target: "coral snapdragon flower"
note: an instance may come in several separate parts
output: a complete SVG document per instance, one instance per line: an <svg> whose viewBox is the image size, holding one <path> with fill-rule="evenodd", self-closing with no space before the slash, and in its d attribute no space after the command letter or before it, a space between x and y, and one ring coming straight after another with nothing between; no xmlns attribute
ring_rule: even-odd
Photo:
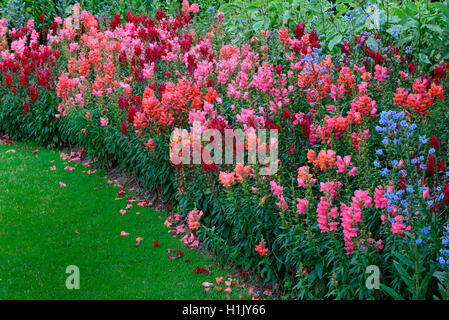
<svg viewBox="0 0 449 320"><path fill-rule="evenodd" d="M235 176L234 172L229 173L221 172L220 171L219 178L220 182L223 186L228 187L232 185L235 181Z"/></svg>
<svg viewBox="0 0 449 320"><path fill-rule="evenodd" d="M261 256L265 256L267 255L269 250L266 248L265 247L266 242L264 241L259 241L261 242L257 245L256 246L255 251L259 253Z"/></svg>

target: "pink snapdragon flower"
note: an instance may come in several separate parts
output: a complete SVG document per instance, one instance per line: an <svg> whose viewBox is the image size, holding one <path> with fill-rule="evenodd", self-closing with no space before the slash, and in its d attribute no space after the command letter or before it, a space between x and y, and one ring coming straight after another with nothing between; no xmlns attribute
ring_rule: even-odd
<svg viewBox="0 0 449 320"><path fill-rule="evenodd" d="M274 180L270 182L271 190L272 190L274 195L278 197L280 197L281 196L283 192L283 188L282 186L278 186L276 182Z"/></svg>
<svg viewBox="0 0 449 320"><path fill-rule="evenodd" d="M385 197L384 196L385 190L384 192L383 186L379 186L375 188L374 196L375 208L387 208L388 206L388 201L389 199Z"/></svg>
<svg viewBox="0 0 449 320"><path fill-rule="evenodd" d="M327 182L320 182L320 192L321 192L325 193L328 199L330 200L334 199L337 195L338 193L336 190L336 188L340 188L342 185L342 183L337 181L331 181Z"/></svg>
<svg viewBox="0 0 449 320"><path fill-rule="evenodd" d="M109 121L108 118L106 118L100 117L100 125L104 127L107 126Z"/></svg>
<svg viewBox="0 0 449 320"><path fill-rule="evenodd" d="M386 80L388 77L388 71L386 67L381 67L381 66L377 64L375 67L375 74L374 78L379 81L386 81Z"/></svg>
<svg viewBox="0 0 449 320"><path fill-rule="evenodd" d="M430 197L429 190L429 188L428 187L424 187L423 194L423 199L427 199L425 198Z"/></svg>
<svg viewBox="0 0 449 320"><path fill-rule="evenodd" d="M302 214L306 213L307 210L309 205L309 201L305 199L303 199L297 198L297 212L298 214Z"/></svg>
<svg viewBox="0 0 449 320"><path fill-rule="evenodd" d="M195 3L191 5L189 9L190 12L194 13L198 13L199 11L199 4L197 3Z"/></svg>
<svg viewBox="0 0 449 320"><path fill-rule="evenodd" d="M331 218L335 219L339 216L337 206L329 210L331 204L331 200L325 197L321 197L321 198L316 211L317 213L317 221L319 225L321 232L328 232L337 230L337 226L339 222L330 220Z"/></svg>
<svg viewBox="0 0 449 320"><path fill-rule="evenodd" d="M336 162L337 168L337 172L341 173L345 173L346 172L346 168L352 164L351 161L351 157L349 154L342 159L341 156L337 156L337 160Z"/></svg>
<svg viewBox="0 0 449 320"><path fill-rule="evenodd" d="M199 221L203 214L203 211L199 211L196 209L192 210L191 210L188 215L188 223L189 227L191 230L198 229L199 227Z"/></svg>
<svg viewBox="0 0 449 320"><path fill-rule="evenodd" d="M403 222L404 217L402 215L398 215L394 217L394 221L396 222L393 222L391 228L391 232L394 234L404 234L403 230L409 230L411 229L411 225L407 227Z"/></svg>

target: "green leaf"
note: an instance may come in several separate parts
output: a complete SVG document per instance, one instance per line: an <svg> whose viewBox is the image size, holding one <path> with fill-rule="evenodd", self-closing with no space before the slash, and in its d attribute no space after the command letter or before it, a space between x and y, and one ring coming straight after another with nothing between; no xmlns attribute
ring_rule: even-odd
<svg viewBox="0 0 449 320"><path fill-rule="evenodd" d="M420 290L420 298L425 299L426 294L427 290L428 284L430 280L435 273L439 266L438 264L434 263L429 271L421 283Z"/></svg>
<svg viewBox="0 0 449 320"><path fill-rule="evenodd" d="M404 300L404 298L396 292L396 291L389 287L383 284L380 284L380 289L396 300Z"/></svg>
<svg viewBox="0 0 449 320"><path fill-rule="evenodd" d="M448 281L448 274L449 273L440 271L436 271L433 273L433 277L437 278L440 282L441 283L446 284Z"/></svg>
<svg viewBox="0 0 449 320"><path fill-rule="evenodd" d="M323 268L323 264L317 264L315 268L317 274L320 279L322 276Z"/></svg>
<svg viewBox="0 0 449 320"><path fill-rule="evenodd" d="M427 24L429 25L423 25L432 31L434 31L434 32L439 34L443 33L443 31L439 25L431 24Z"/></svg>
<svg viewBox="0 0 449 320"><path fill-rule="evenodd" d="M286 10L284 13L283 18L283 25L286 25L288 21L290 18L290 10Z"/></svg>
<svg viewBox="0 0 449 320"><path fill-rule="evenodd" d="M270 27L271 21L270 19L266 17L264 20L264 27L265 29L269 29Z"/></svg>
<svg viewBox="0 0 449 320"><path fill-rule="evenodd" d="M431 64L430 60L429 60L428 56L422 53L421 53L417 56L419 56L419 61L426 64Z"/></svg>
<svg viewBox="0 0 449 320"><path fill-rule="evenodd" d="M396 261L393 262L393 263L401 278L405 283L410 291L413 292L413 287L414 289L415 284L412 278L411 277L403 267L401 264Z"/></svg>
<svg viewBox="0 0 449 320"><path fill-rule="evenodd" d="M332 50L335 45L340 44L343 38L344 37L340 34L338 34L330 40L328 46L330 51L331 50Z"/></svg>
<svg viewBox="0 0 449 320"><path fill-rule="evenodd" d="M259 31L263 28L264 24L264 21L258 21L254 23L253 26L253 30L255 31Z"/></svg>

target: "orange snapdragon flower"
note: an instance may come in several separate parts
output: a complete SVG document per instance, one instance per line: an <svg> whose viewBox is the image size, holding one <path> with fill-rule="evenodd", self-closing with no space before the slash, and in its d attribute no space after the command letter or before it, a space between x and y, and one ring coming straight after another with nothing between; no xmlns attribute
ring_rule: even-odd
<svg viewBox="0 0 449 320"><path fill-rule="evenodd" d="M147 147L149 147L151 151L154 151L155 149L154 142L152 138L150 138L147 143L147 145L146 143Z"/></svg>
<svg viewBox="0 0 449 320"><path fill-rule="evenodd" d="M444 98L443 91L443 85L437 85L434 83L432 83L430 88L429 93L432 97L439 97L437 98L442 99Z"/></svg>
<svg viewBox="0 0 449 320"><path fill-rule="evenodd" d="M314 157L316 156L315 151L314 151L310 149L309 148L307 156L308 162L310 162L314 164L314 166L318 166L321 170L326 171L330 168L334 168L336 165L336 153L335 151L330 149L328 150L321 150L316 158Z"/></svg>
<svg viewBox="0 0 449 320"><path fill-rule="evenodd" d="M232 185L235 181L235 176L234 172L229 173L221 172L220 172L219 176L219 180L220 182L223 186L228 187Z"/></svg>

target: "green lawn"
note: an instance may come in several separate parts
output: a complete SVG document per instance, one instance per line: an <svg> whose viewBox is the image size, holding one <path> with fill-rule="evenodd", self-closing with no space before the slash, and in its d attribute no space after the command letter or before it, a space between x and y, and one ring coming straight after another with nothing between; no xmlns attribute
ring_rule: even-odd
<svg viewBox="0 0 449 320"><path fill-rule="evenodd" d="M119 211L127 206L126 196L116 201L118 188L109 185L100 171L92 175L81 172L87 170L80 163L73 172L64 170L65 164L57 151L40 149L38 154L31 153L37 148L25 150L0 144L0 299L226 299L226 294L212 289L206 293L202 285L204 281L214 282L215 277L227 277L228 272L214 265L211 259L201 256L197 251L185 248L179 239L174 239L164 224L165 214L149 208L143 208L136 205L123 216ZM77 265L80 271L80 290L68 290L64 284L68 276L65 272L68 265ZM182 250L185 254L182 259L168 260L167 248ZM193 268L212 265L211 275L195 274ZM233 287L232 298L237 299L240 292ZM137 248L136 237L145 238ZM155 240L159 241L160 247L152 246ZM125 237L120 235L122 230L130 234ZM65 183L67 187L60 187L59 182ZM51 165L58 168L54 171L50 170Z"/></svg>

